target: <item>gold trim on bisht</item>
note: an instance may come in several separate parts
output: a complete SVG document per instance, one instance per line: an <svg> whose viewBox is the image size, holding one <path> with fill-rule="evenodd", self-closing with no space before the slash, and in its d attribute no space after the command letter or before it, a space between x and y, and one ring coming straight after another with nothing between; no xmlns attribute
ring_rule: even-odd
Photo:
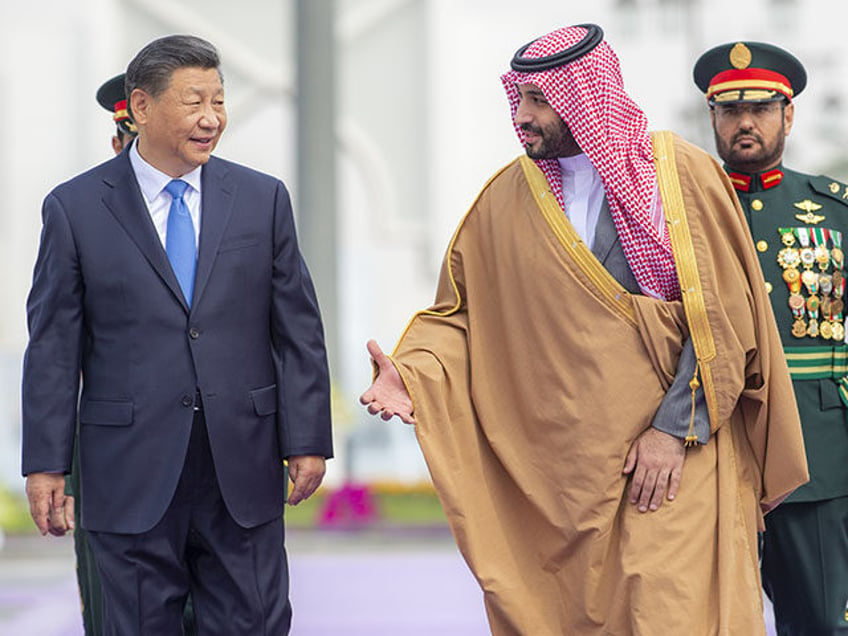
<svg viewBox="0 0 848 636"><path fill-rule="evenodd" d="M695 373L690 383L693 396L699 386L704 389L707 405L711 418L715 417L718 403L710 363L717 355L715 342L708 319L701 281L677 170L674 152L674 139L669 131L652 132L655 166L665 219L669 231L684 307L697 360ZM686 440L687 446L696 443L697 439L694 435L693 421L690 421L690 429ZM697 380L700 372L701 381Z"/></svg>

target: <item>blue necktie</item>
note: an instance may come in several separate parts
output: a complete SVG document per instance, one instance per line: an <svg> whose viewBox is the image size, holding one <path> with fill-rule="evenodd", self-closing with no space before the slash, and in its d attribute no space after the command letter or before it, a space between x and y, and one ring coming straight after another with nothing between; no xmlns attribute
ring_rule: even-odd
<svg viewBox="0 0 848 636"><path fill-rule="evenodd" d="M188 305L191 306L196 266L196 252L195 235L191 217L183 196L188 186L187 182L176 179L169 182L164 188L172 197L167 223L166 242L166 251L172 267Z"/></svg>

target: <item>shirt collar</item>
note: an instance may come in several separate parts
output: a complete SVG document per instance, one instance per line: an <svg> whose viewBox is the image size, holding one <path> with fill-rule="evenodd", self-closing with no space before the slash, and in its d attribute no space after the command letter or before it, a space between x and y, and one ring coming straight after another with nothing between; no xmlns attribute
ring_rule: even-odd
<svg viewBox="0 0 848 636"><path fill-rule="evenodd" d="M129 153L130 161L140 188L146 200L150 202L160 195L164 188L173 178L153 166L141 157L137 149L137 137L132 143ZM201 165L189 172L179 177L183 181L187 182L189 186L199 193L201 189Z"/></svg>
<svg viewBox="0 0 848 636"><path fill-rule="evenodd" d="M560 167L563 172L576 173L593 173L597 171L585 153L581 153L568 157L560 157L558 160Z"/></svg>

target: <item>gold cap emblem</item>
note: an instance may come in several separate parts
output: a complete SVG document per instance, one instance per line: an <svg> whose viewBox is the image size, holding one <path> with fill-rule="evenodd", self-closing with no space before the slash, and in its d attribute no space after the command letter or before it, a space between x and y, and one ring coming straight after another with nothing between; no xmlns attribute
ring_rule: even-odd
<svg viewBox="0 0 848 636"><path fill-rule="evenodd" d="M737 69L744 69L748 67L752 60L752 56L751 52L745 44L739 42L734 45L729 54L729 60L732 66Z"/></svg>

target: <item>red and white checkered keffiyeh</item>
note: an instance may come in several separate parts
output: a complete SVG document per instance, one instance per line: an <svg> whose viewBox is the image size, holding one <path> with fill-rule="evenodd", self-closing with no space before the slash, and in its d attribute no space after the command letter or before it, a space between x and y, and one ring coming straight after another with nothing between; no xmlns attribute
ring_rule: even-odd
<svg viewBox="0 0 848 636"><path fill-rule="evenodd" d="M657 180L652 153L652 145L644 113L625 92L618 59L611 47L603 40L587 54L564 65L540 72L524 73L511 70L502 76L514 119L519 105L518 84L534 84L540 88L551 106L568 126L575 140L600 174L613 218L628 262L644 294L671 301L681 297L669 236L657 190ZM559 29L533 42L523 53L522 58L539 58L556 54L579 42L588 33L585 28L576 26ZM556 159L536 160L561 206L565 210L560 169ZM520 141L524 141L524 132L515 125Z"/></svg>

